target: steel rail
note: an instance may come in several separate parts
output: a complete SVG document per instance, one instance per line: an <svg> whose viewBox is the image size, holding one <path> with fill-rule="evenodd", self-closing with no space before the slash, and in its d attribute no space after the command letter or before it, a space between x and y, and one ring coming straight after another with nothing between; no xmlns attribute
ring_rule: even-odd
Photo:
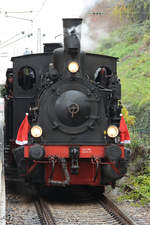
<svg viewBox="0 0 150 225"><path fill-rule="evenodd" d="M121 211L115 203L103 194L104 195L102 195L99 197L98 198L99 203L114 217L116 218L116 220L120 221L122 225L138 225L124 213Z"/></svg>
<svg viewBox="0 0 150 225"><path fill-rule="evenodd" d="M34 200L34 202L39 218L42 225L56 225L56 223L52 214L52 213L49 208L47 204L44 200L40 199L36 199L38 200Z"/></svg>

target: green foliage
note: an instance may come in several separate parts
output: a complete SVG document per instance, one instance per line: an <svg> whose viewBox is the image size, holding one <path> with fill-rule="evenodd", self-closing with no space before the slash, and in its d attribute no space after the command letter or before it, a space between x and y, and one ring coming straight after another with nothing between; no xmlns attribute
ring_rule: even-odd
<svg viewBox="0 0 150 225"><path fill-rule="evenodd" d="M150 110L150 95L147 95L143 98L142 98L138 105L139 112L140 111L142 110L143 112L143 109L149 108Z"/></svg>
<svg viewBox="0 0 150 225"><path fill-rule="evenodd" d="M146 30L150 29L150 19L148 19L144 21L143 24Z"/></svg>
<svg viewBox="0 0 150 225"><path fill-rule="evenodd" d="M131 185L133 188L133 190L129 192L127 192L123 195L118 198L121 200L127 199L137 201L141 204L144 205L142 204L150 203L150 176L147 176L146 174L144 175L139 175L135 177L136 176L130 176L129 181L128 179L129 185ZM123 190L125 190L125 186L124 184ZM150 171L150 166L149 169Z"/></svg>
<svg viewBox="0 0 150 225"><path fill-rule="evenodd" d="M138 41L141 41L143 38L143 34L145 27L137 24L137 25L124 26L118 30L110 34L110 36L102 41L101 40L100 46L97 48L96 53L101 52L105 54L113 55L117 53L117 56L121 58L128 55L136 50L140 44Z"/></svg>
<svg viewBox="0 0 150 225"><path fill-rule="evenodd" d="M129 32L128 33L126 36L126 40L128 45L134 44L135 43L139 40L140 40L142 36L142 32L141 34L140 29L134 29Z"/></svg>
<svg viewBox="0 0 150 225"><path fill-rule="evenodd" d="M124 106L123 105L122 112L122 113L126 122L129 127L133 126L135 123L135 116L129 115L129 113L126 107Z"/></svg>
<svg viewBox="0 0 150 225"><path fill-rule="evenodd" d="M123 104L127 107L130 113L136 117L136 126L144 128L150 127L150 119L149 121L150 114L147 112L150 111L150 103L149 105L150 99L150 73L149 64L150 46L145 46L145 38L149 33L150 20L146 20L143 24L134 24L127 26L125 26L114 32L110 35L113 39L113 40L117 40L119 36L120 41L111 43L110 46L112 47L105 49L104 47L97 49L97 53L118 57L120 58L118 65L118 75L121 81L122 87L122 100ZM134 33L138 35L135 43L130 44L130 37L132 37ZM111 42L111 38L107 39L107 44L109 41ZM103 46L102 42L100 46ZM132 39L131 43L134 40Z"/></svg>
<svg viewBox="0 0 150 225"><path fill-rule="evenodd" d="M112 11L112 16L117 18L118 19L123 23L123 22L125 19L126 18L127 18L128 9L126 5L125 4L124 0L119 0L115 6L114 7Z"/></svg>
<svg viewBox="0 0 150 225"><path fill-rule="evenodd" d="M99 47L101 51L105 50L106 49L110 49L111 48L118 43L118 39L113 38L115 39L113 39L112 35L110 38L104 39L101 43ZM97 51L99 51L98 49Z"/></svg>
<svg viewBox="0 0 150 225"><path fill-rule="evenodd" d="M150 44L150 33L146 33L145 35L144 33L143 42L146 46L149 46Z"/></svg>
<svg viewBox="0 0 150 225"><path fill-rule="evenodd" d="M141 134L142 133L138 132L138 129L133 130L133 129L134 128L130 129L130 133L131 143L129 147L131 148L129 149L132 149L131 159L134 160L135 160L139 157L140 157L144 160L145 158L145 162L143 163L148 163L147 162L146 160L148 159L150 151L149 150L146 146L148 146L150 143L150 142L147 138L146 141ZM144 165L146 164L142 164ZM145 169L145 166L144 167Z"/></svg>
<svg viewBox="0 0 150 225"><path fill-rule="evenodd" d="M126 184L122 184L122 189L125 193L119 197L119 200L129 199L139 204L145 204L150 203L150 147L148 147L148 144L150 144L145 142L143 138L144 137L140 137L138 132L130 132L131 139L131 143L129 147L131 149L132 149L130 170L132 167L132 169L129 174L132 174L126 182L126 183L132 187L133 187L133 190L129 192L130 191L126 192Z"/></svg>
<svg viewBox="0 0 150 225"><path fill-rule="evenodd" d="M6 85L0 84L0 97L4 97L5 93L5 87L4 86Z"/></svg>
<svg viewBox="0 0 150 225"><path fill-rule="evenodd" d="M112 11L112 15L117 19L122 21L122 24L125 20L127 24L129 22L135 23L136 22L141 23L146 20L149 19L150 11L150 1L148 0L131 0L133 1L119 0L115 6Z"/></svg>

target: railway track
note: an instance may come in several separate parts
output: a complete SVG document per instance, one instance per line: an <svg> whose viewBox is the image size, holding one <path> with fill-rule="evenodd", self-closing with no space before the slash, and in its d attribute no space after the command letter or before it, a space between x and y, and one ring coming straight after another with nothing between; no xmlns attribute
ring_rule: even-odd
<svg viewBox="0 0 150 225"><path fill-rule="evenodd" d="M39 217L39 219L42 225L56 225L55 219L54 218L52 214L50 209L49 208L47 204L44 200L40 199L36 199L38 200L33 200Z"/></svg>
<svg viewBox="0 0 150 225"><path fill-rule="evenodd" d="M36 199L35 198L30 200L30 198L25 190L22 192L24 185L21 188L19 183L20 194L14 194L14 189L11 193L7 187L7 204L6 223L10 225L15 225L22 224L26 225L30 224L37 225L43 224L41 225L120 225L118 224L127 225L149 225L149 223L144 221L144 217L139 220L130 214L133 220L119 209L107 196L101 194L97 191L95 189L79 187L73 188L73 187L61 189L60 188L56 189L56 186L53 190L51 189L46 193L46 197L40 197ZM21 195L24 191L25 196Z"/></svg>
<svg viewBox="0 0 150 225"><path fill-rule="evenodd" d="M110 224L115 225L119 224L126 225L137 225L129 218L109 199L104 195L100 195L82 190L77 193L73 192L69 198L63 196L63 198L58 195L59 199L58 201L54 201L54 199L48 201L42 199L34 200L35 205L42 225L69 225L94 225L105 224L109 225Z"/></svg>
<svg viewBox="0 0 150 225"><path fill-rule="evenodd" d="M127 225L135 225L136 223L132 220L124 213L119 209L117 205L113 204L115 203L111 201L113 200L111 200L104 195L103 195L99 198L98 199L98 200L100 203L108 212L110 214L120 223L118 224Z"/></svg>
<svg viewBox="0 0 150 225"><path fill-rule="evenodd" d="M22 191L21 194L16 194L7 190L7 208L6 223L10 225L16 225L20 224L29 225L27 224L36 225L120 225L118 224L127 225L149 225L149 223L146 223L142 217L140 221L136 220L132 221L128 216L121 212L115 204L105 195L101 195L97 192L93 191L95 189L79 188L66 188L62 190L58 189L51 190L46 193L46 196L32 199L29 199L28 195L22 196Z"/></svg>

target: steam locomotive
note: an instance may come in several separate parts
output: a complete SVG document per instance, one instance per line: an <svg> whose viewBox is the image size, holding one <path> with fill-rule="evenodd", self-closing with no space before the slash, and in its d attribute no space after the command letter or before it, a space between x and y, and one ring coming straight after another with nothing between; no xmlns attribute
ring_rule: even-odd
<svg viewBox="0 0 150 225"><path fill-rule="evenodd" d="M30 184L40 186L54 186L83 185L96 186L103 190L105 185L112 185L114 188L116 180L125 175L129 158L129 153L120 142L120 133L119 129L121 116L121 88L120 81L117 76L117 62L118 58L102 55L87 53L81 50L80 44L82 19L76 18L74 19L63 19L64 39L64 44L54 43L44 44L44 53L24 55L12 58L13 66L12 70L14 78L13 83L13 96L10 98L5 98L5 149L6 173L10 179L21 179ZM23 140L16 142L18 131L22 132L21 137L27 135L27 140Z"/></svg>

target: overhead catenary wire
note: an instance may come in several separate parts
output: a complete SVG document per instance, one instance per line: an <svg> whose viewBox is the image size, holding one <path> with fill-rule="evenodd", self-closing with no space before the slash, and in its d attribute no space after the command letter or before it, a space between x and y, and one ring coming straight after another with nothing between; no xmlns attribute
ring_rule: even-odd
<svg viewBox="0 0 150 225"><path fill-rule="evenodd" d="M1 49L6 47L19 41L27 37L29 38L30 37L34 34L31 33L26 35L25 35L22 37L7 44L1 47L0 48Z"/></svg>
<svg viewBox="0 0 150 225"><path fill-rule="evenodd" d="M1 58L8 58L10 56L6 56L0 55Z"/></svg>
<svg viewBox="0 0 150 225"><path fill-rule="evenodd" d="M32 20L27 18L18 17L9 15L12 14L22 14L33 13L33 11L31 10L29 11L5 11L4 14L6 18L11 18L15 19L24 20L32 22ZM0 13L2 13L1 11Z"/></svg>
<svg viewBox="0 0 150 225"><path fill-rule="evenodd" d="M40 7L39 6L39 10L36 11L36 12L31 10L27 11L19 10L21 11L10 11L12 10L8 11L3 11L4 15L6 18L15 19L23 20L29 22L27 21L31 22L32 26L33 26L34 19L35 21L39 15L44 8L45 7L48 0L42 0L41 3ZM23 39L28 36L28 35L21 37L20 37L19 34L15 35L11 38L10 38L2 43L0 43L0 49L6 48L6 47L11 45L22 40ZM34 12L34 16L30 19L22 17L18 17L22 14L21 13L25 14L26 13L32 13ZM2 13L1 11L0 13ZM33 33L32 31L31 33ZM15 39L16 37L16 41ZM32 28L33 30L33 27Z"/></svg>
<svg viewBox="0 0 150 225"><path fill-rule="evenodd" d="M21 32L20 32L14 35L5 41L1 43L0 44L1 47L3 45L15 38L21 35L21 34L24 35L26 33L23 31Z"/></svg>
<svg viewBox="0 0 150 225"><path fill-rule="evenodd" d="M11 14L15 13L13 14L17 14L22 13L20 14L25 13L33 13L33 11L31 10L29 11L16 11L10 12L6 11L5 14L9 14L7 13Z"/></svg>
<svg viewBox="0 0 150 225"><path fill-rule="evenodd" d="M44 0L42 3L42 4L39 10L33 19L34 22L35 20L39 15L44 7L47 1L48 0Z"/></svg>
<svg viewBox="0 0 150 225"><path fill-rule="evenodd" d="M11 16L6 15L6 17L11 18L17 19L24 20L31 22L34 22L32 20L24 18Z"/></svg>

